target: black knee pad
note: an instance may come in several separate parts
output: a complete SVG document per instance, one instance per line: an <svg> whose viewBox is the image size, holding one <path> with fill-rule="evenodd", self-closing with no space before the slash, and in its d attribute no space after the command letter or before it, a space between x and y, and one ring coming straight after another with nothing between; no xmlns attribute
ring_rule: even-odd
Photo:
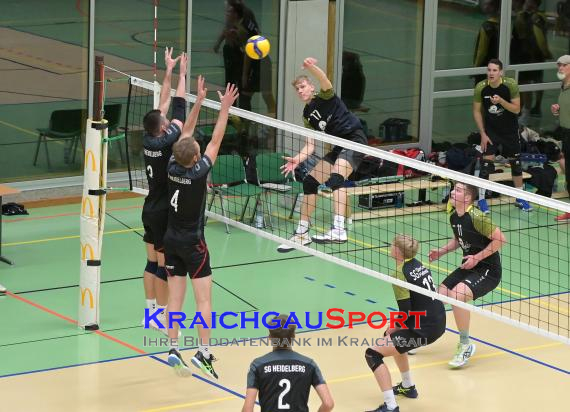
<svg viewBox="0 0 570 412"><path fill-rule="evenodd" d="M326 182L325 184L334 191L344 187L345 178L341 175L337 173L332 173L329 178Z"/></svg>
<svg viewBox="0 0 570 412"><path fill-rule="evenodd" d="M511 167L512 176L515 177L522 176L523 172L520 159L520 155L516 155L515 158L509 160Z"/></svg>
<svg viewBox="0 0 570 412"><path fill-rule="evenodd" d="M147 263L144 271L152 274L156 274L158 266L158 262L154 261L156 262L148 261L147 259Z"/></svg>
<svg viewBox="0 0 570 412"><path fill-rule="evenodd" d="M479 176L480 178L488 180L489 179L489 175L495 171L495 166L493 161L485 159L482 159L481 164Z"/></svg>
<svg viewBox="0 0 570 412"><path fill-rule="evenodd" d="M320 184L312 175L307 175L303 181L303 193L306 195L317 194L318 192L318 188Z"/></svg>
<svg viewBox="0 0 570 412"><path fill-rule="evenodd" d="M164 266L158 266L155 275L156 277L166 282L167 280L167 275L166 270Z"/></svg>
<svg viewBox="0 0 570 412"><path fill-rule="evenodd" d="M368 348L365 353L365 355L366 361L368 365L373 372L382 364L384 363L383 360L383 355L382 355L376 351L370 348Z"/></svg>
<svg viewBox="0 0 570 412"><path fill-rule="evenodd" d="M177 96L173 98L172 105L172 118L175 119L179 120L183 123L185 122L186 116L186 102L184 98L182 97L177 97Z"/></svg>

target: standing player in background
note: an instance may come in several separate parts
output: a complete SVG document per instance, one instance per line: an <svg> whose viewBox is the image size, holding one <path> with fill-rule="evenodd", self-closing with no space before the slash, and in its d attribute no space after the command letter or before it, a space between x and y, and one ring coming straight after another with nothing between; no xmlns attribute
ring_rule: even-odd
<svg viewBox="0 0 570 412"><path fill-rule="evenodd" d="M481 137L481 149L483 153L483 158L480 171L480 177L487 180L494 169L495 156L499 154L508 159L510 164L513 183L516 188L522 189L523 185L522 170L520 159L521 146L517 116L520 111L520 101L518 85L515 80L503 76L503 63L497 59L491 59L487 66L487 79L478 83L474 88L473 116ZM489 213L489 208L485 199L485 189L480 189L478 205L482 212ZM517 198L514 204L524 212L529 212L533 209L525 199Z"/></svg>
<svg viewBox="0 0 570 412"><path fill-rule="evenodd" d="M461 246L463 252L463 262L461 266L450 274L440 285L438 292L462 302L468 302L484 296L493 290L499 285L502 274L501 259L499 253L500 248L506 243L506 238L499 228L493 224L490 218L474 207L473 203L478 195L478 188L459 182L457 182L449 197L453 208L450 213L450 223L454 236L446 245L441 248L431 250L428 255L431 262ZM470 342L469 336L470 314L469 310L453 306L453 312L460 338L455 355L448 365L454 368L458 368L466 364L471 356L475 353L475 344Z"/></svg>
<svg viewBox="0 0 570 412"><path fill-rule="evenodd" d="M191 124L190 119L184 126L181 139L173 146L173 157L168 166L168 186L169 206L168 225L164 240L166 267L169 276L168 283L169 291L168 310L174 312L182 310L186 292L187 280L186 275L190 276L196 304L196 311L200 313L207 326L198 325L198 333L200 341L198 350L192 359L192 363L210 377L219 378L211 363L216 360L209 350L212 320L211 296L212 278L209 253L204 234L208 174L215 162L225 133L230 108L239 95L236 86L228 84L224 96L219 92L221 107L211 140L206 148L204 155L200 155L200 146L192 136L195 123ZM176 322L168 331L171 343L168 360L179 376L190 376L191 372L179 353L178 342L178 332L179 326ZM197 94L198 98L195 107L201 104L206 95L203 78L199 76Z"/></svg>
<svg viewBox="0 0 570 412"><path fill-rule="evenodd" d="M269 338L273 347L273 351L255 360L251 363L247 378L247 387L246 396L242 412L253 412L256 399L259 393L259 401L261 408L261 412L272 412L282 410L286 410L298 412L309 412L308 401L311 385L315 389L322 403L317 412L331 412L334 406L334 402L326 383L317 364L311 359L293 351L292 344L295 334L296 327L293 323L287 325L288 315L282 314L271 319L272 325L278 325L277 329L269 329Z"/></svg>
<svg viewBox="0 0 570 412"><path fill-rule="evenodd" d="M441 301L410 290L410 311L425 312L426 315L419 318L420 323L418 328L414 317L408 317L404 323L408 329L396 328L387 330L384 340L380 345L367 349L365 353L366 362L372 371L384 395L384 403L374 410L368 412L386 412L390 411L399 412L399 408L395 399L395 395L402 395L409 398L417 398L418 394L411 377L407 353L411 350L433 343L444 334L446 325L445 309ZM397 278L403 278L410 283L433 292L436 290L431 273L419 260L415 259L419 245L417 240L408 235L398 234L393 241L390 255L395 259L397 266ZM402 375L402 382L392 387L391 375L383 359L392 355Z"/></svg>
<svg viewBox="0 0 570 412"><path fill-rule="evenodd" d="M318 243L345 243L348 239L345 224L347 193L344 184L346 179L360 164L364 156L361 152L352 151L336 145L331 152L324 156L303 180L303 201L301 207L301 217L291 241L304 246L314 241ZM306 103L303 113L303 119L306 127L320 131L354 142L367 145L367 138L363 131L361 122L353 113L349 112L346 106L334 92L332 84L323 71L316 64L316 59L309 57L303 61L303 67L319 80L321 91L315 95L315 87L307 76L298 76L293 83L299 98ZM326 233L311 237L309 234L310 218L316 207L318 190L333 191L334 215L332 229ZM288 162L280 168L285 175L291 173L304 161L314 153L315 147L313 139L308 138L306 144L296 156L284 158ZM281 252L288 252L294 249L287 245L280 245L277 250Z"/></svg>
<svg viewBox="0 0 570 412"><path fill-rule="evenodd" d="M565 174L567 191L570 193L570 165L565 164L566 160L570 158L570 55L563 55L557 59L558 70L557 75L562 82L558 103L551 105L551 111L553 115L559 117L559 126L556 132L557 138L561 139L563 144L562 151L562 155L559 163L562 170ZM564 213L554 218L558 221L566 221L570 220L570 213Z"/></svg>
<svg viewBox="0 0 570 412"><path fill-rule="evenodd" d="M160 316L163 320L165 316L164 310L168 300L168 290L164 259L163 240L167 225L168 215L167 167L172 151L172 146L179 138L186 115L185 89L186 85L187 57L185 53L172 60L172 49L165 48L165 59L166 69L160 95L159 109L149 111L144 117L143 122L145 133L143 140L145 168L149 190L143 206L142 219L145 233L143 239L146 245L147 263L144 273L144 285L147 307L152 313L157 307L164 311ZM179 78L175 96L173 100L172 121L167 120L170 103L171 82L172 72L178 61L180 61ZM151 319L149 326L157 328L156 323Z"/></svg>

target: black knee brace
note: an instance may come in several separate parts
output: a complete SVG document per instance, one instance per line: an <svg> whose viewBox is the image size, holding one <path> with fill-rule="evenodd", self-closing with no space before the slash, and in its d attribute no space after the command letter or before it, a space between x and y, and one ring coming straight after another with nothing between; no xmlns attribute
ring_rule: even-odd
<svg viewBox="0 0 570 412"><path fill-rule="evenodd" d="M329 178L325 183L326 185L334 191L344 187L345 178L341 175L337 173L332 173Z"/></svg>
<svg viewBox="0 0 570 412"><path fill-rule="evenodd" d="M167 274L164 266L158 266L155 275L156 277L166 282L167 280Z"/></svg>
<svg viewBox="0 0 570 412"><path fill-rule="evenodd" d="M158 265L158 262L154 261L155 262L147 260L147 263L144 271L152 274L156 274L157 269Z"/></svg>
<svg viewBox="0 0 570 412"><path fill-rule="evenodd" d="M489 179L489 175L495 171L495 169L494 162L490 160L486 159L481 159L481 164L479 176L480 178L488 180Z"/></svg>
<svg viewBox="0 0 570 412"><path fill-rule="evenodd" d="M518 177L523 175L523 172L520 159L520 154L517 154L515 157L509 160L511 167L512 176L514 177Z"/></svg>
<svg viewBox="0 0 570 412"><path fill-rule="evenodd" d="M185 122L186 114L186 102L184 98L182 97L174 97L172 103L172 118L175 119L179 120L183 123Z"/></svg>
<svg viewBox="0 0 570 412"><path fill-rule="evenodd" d="M318 192L318 188L320 184L312 175L307 175L303 181L303 193L306 195L317 194Z"/></svg>
<svg viewBox="0 0 570 412"><path fill-rule="evenodd" d="M368 365L373 372L382 364L384 363L383 360L383 355L382 355L376 351L370 348L368 348L365 353L365 355L366 361Z"/></svg>

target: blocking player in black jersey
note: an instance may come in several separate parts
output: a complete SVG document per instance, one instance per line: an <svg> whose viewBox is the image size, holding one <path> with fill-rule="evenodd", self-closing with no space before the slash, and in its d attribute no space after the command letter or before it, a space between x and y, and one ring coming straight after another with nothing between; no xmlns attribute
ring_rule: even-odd
<svg viewBox="0 0 570 412"><path fill-rule="evenodd" d="M144 286L148 309L152 311L157 307L163 309L167 306L168 295L167 278L164 266L163 239L166 230L168 214L167 174L166 169L171 153L173 144L181 134L182 127L186 114L186 102L184 97L186 84L187 56L183 53L175 59L172 58L172 48L165 48L165 59L166 69L161 90L158 109L149 111L144 117L143 122L145 133L143 140L144 159L149 191L144 203L142 214L142 219L145 233L143 239L146 244L147 264L144 273ZM166 117L169 111L172 72L178 61L180 61L178 84L173 102L172 119L170 122ZM152 328L157 328L156 323L152 320L148 323ZM164 313L160 316L164 318Z"/></svg>
<svg viewBox="0 0 570 412"><path fill-rule="evenodd" d="M293 351L292 346L296 328L295 324L287 324L288 315L282 314L271 319L271 324L279 327L269 330L269 338L274 348L272 352L256 359L251 363L247 377L247 387L246 396L242 412L253 412L256 399L259 393L259 401L261 408L261 412L272 412L282 410L286 410L298 412L309 412L308 401L311 386L314 387L321 401L318 412L328 412L333 410L334 402L326 383L317 364L311 359Z"/></svg>
<svg viewBox="0 0 570 412"><path fill-rule="evenodd" d="M366 350L365 357L368 365L371 369L384 395L384 403L371 412L400 411L395 399L395 395L401 395L411 398L416 398L418 393L411 378L407 352L414 349L431 344L441 337L445 333L446 321L444 305L438 300L410 290L410 311L425 312L425 316L419 317L419 328L416 324L416 318L410 315L404 323L408 329L402 328L389 329L382 343ZM433 292L437 291L430 272L419 260L415 259L419 245L417 240L407 235L399 234L394 238L391 249L391 256L395 259L397 266L397 278L404 278L410 283ZM392 386L390 373L384 362L384 357L393 356L403 379L397 386Z"/></svg>
<svg viewBox="0 0 570 412"><path fill-rule="evenodd" d="M467 302L480 298L493 290L499 285L502 273L501 261L499 250L506 242L505 236L489 217L472 206L478 194L478 188L462 183L456 183L455 188L451 191L450 198L453 208L450 212L450 222L454 236L445 246L430 251L429 256L430 261L436 260L447 253L461 247L463 254L463 262L461 266L450 274L442 283L439 288L439 293L463 302ZM470 311L454 306L453 311L460 338L455 356L448 364L453 368L458 368L466 364L475 351L475 344L469 341Z"/></svg>
<svg viewBox="0 0 570 412"><path fill-rule="evenodd" d="M318 243L345 243L347 239L345 221L347 194L344 183L346 178L359 166L363 158L363 153L345 149L339 146L335 146L332 151L325 155L316 165L303 181L303 201L301 207L301 217L291 241L303 245L307 245L314 241ZM315 95L315 87L307 76L298 76L293 82L293 86L296 90L299 98L306 103L303 113L304 126L358 143L367 145L367 138L363 131L361 122L353 113L349 112L346 106L339 97L335 95L332 84L322 69L316 65L316 59L309 57L303 61L303 67L319 80L321 91ZM328 233L310 237L309 232L309 220L316 207L316 196L319 190L333 191L334 212L333 227ZM287 163L281 167L282 171L285 175L293 172L298 166L310 156L314 156L315 145L313 139L308 138L306 144L295 157L285 157ZM279 245L278 252L288 252L294 249L287 245Z"/></svg>
<svg viewBox="0 0 570 412"><path fill-rule="evenodd" d="M168 186L169 206L168 225L164 240L166 268L169 275L168 282L169 293L168 308L169 312L182 310L186 291L187 281L186 275L190 276L196 303L196 311L200 312L207 326L198 325L198 333L200 341L199 349L192 359L192 363L207 375L218 379L212 363L215 359L208 349L211 332L211 296L212 276L209 252L204 236L205 208L207 193L207 176L217 157L224 135L228 119L229 110L239 95L236 86L228 84L224 96L219 92L221 107L211 140L206 148L203 157L200 153L200 146L190 133L183 132L182 136L173 146L173 157L168 166ZM180 376L190 376L191 372L178 351L178 332L179 326L176 322L168 331L172 345L168 358L168 362ZM207 95L202 83L198 87L198 95Z"/></svg>
<svg viewBox="0 0 570 412"><path fill-rule="evenodd" d="M487 79L478 83L474 88L473 116L481 136L481 148L483 155L479 177L487 179L494 170L495 155L499 154L508 159L511 166L511 171L514 187L521 189L523 185L523 172L520 159L521 148L518 121L517 117L520 111L520 104L519 87L515 80L503 76L503 63L497 59L491 59L487 66ZM478 198L479 207L484 213L488 213L489 209L484 196L485 190L481 189ZM523 211L528 212L532 210L531 206L525 199L517 198L514 204Z"/></svg>

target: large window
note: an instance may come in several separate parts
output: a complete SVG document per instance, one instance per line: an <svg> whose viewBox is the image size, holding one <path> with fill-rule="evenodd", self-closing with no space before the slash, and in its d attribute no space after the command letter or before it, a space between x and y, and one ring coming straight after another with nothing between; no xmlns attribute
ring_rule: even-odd
<svg viewBox="0 0 570 412"><path fill-rule="evenodd" d="M88 20L84 2L29 0L31 1L10 2L9 6L3 7L0 17L0 36L2 43L0 66L1 70L0 105L0 181L8 182L66 176L81 173L82 157L79 149L74 153L77 140L67 139L54 140L39 144L37 128L48 128L51 114L56 110L85 109L87 96L86 76L87 70L87 44ZM34 159L37 148L39 151L35 166ZM51 166L47 162L48 153Z"/></svg>
<svg viewBox="0 0 570 412"><path fill-rule="evenodd" d="M379 137L381 142L387 144L403 143L418 140L418 134L422 45L424 1L362 0L346 0L344 11L342 97L348 107L366 122L370 135Z"/></svg>

